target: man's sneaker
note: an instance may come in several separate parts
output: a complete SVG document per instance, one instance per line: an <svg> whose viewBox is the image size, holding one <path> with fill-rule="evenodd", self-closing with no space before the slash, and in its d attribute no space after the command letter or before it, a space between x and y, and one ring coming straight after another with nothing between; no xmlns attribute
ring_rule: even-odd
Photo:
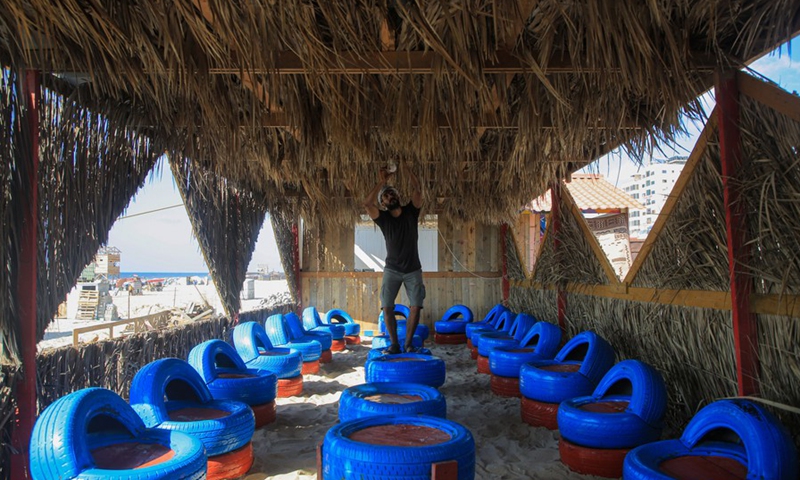
<svg viewBox="0 0 800 480"><path fill-rule="evenodd" d="M385 349L385 353L388 354L397 354L401 353L400 346L397 344L392 344L387 348Z"/></svg>

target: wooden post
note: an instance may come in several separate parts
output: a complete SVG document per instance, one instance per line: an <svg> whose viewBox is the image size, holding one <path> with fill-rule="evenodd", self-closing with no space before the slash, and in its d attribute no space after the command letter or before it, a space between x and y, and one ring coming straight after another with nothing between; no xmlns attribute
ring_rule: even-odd
<svg viewBox="0 0 800 480"><path fill-rule="evenodd" d="M30 439L36 416L36 379L37 375L36 360L37 289L38 215L39 124L37 103L40 93L40 73L29 69L25 74L24 91L26 109L27 127L31 143L27 178L29 194L20 235L20 256L17 295L19 303L20 341L22 356L21 375L16 386L17 414L12 434L12 446L16 452L11 459L11 478L18 479L29 478L29 460L28 455ZM22 201L18 198L13 201Z"/></svg>
<svg viewBox="0 0 800 480"><path fill-rule="evenodd" d="M504 223L501 227L501 256L502 262L501 266L502 272L502 294L504 303L508 301L510 294L510 284L508 276L507 247L508 225Z"/></svg>
<svg viewBox="0 0 800 480"><path fill-rule="evenodd" d="M553 236L554 246L553 253L557 259L560 254L561 243L560 239L561 221L561 181L551 184L551 220L552 224L551 233ZM558 324L562 331L566 333L566 311L567 301L566 292L560 284L557 291L557 308Z"/></svg>
<svg viewBox="0 0 800 480"><path fill-rule="evenodd" d="M300 266L299 243L299 222L297 218L292 224L293 243L292 248L293 267L295 280L295 290L297 293L297 305L298 315L300 315L302 311L302 284L300 276Z"/></svg>
<svg viewBox="0 0 800 480"><path fill-rule="evenodd" d="M718 120L723 191L726 219L726 227L731 295L732 316L737 365L738 395L757 395L759 390L758 334L756 320L750 309L750 298L752 290L752 280L749 274L740 268L749 262L749 248L747 244L747 228L745 203L742 197L741 184L737 179L742 168L742 156L740 134L739 92L735 71L717 73L715 93L719 116Z"/></svg>

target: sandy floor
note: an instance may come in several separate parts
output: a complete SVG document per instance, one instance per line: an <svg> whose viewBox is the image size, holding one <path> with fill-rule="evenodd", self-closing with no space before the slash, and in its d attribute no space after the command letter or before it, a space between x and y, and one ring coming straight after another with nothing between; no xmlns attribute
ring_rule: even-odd
<svg viewBox="0 0 800 480"><path fill-rule="evenodd" d="M465 345L443 346L427 345L435 355L445 360L447 368L447 382L439 389L446 397L448 419L461 423L472 432L476 443L476 479L581 479L600 478L572 473L559 460L557 443L558 434L543 428L531 427L520 420L519 399L503 398L490 393L489 376L476 373L476 364ZM305 375L303 396L277 400L277 422L258 429L253 438L256 461L245 480L270 479L316 479L316 445L324 440L325 432L338 422L338 399L342 390L350 386L364 383L364 363L370 347L368 343L360 346L351 346L349 351L335 353L332 364L323 364L320 375Z"/></svg>

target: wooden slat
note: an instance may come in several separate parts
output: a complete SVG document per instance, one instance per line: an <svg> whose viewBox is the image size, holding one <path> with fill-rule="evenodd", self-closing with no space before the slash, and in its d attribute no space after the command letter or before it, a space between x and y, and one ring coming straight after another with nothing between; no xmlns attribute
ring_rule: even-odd
<svg viewBox="0 0 800 480"><path fill-rule="evenodd" d="M382 278L383 272L320 272L304 271L300 273L300 277L305 279L310 278L349 278L353 279L376 278ZM500 278L502 274L496 271L489 271L487 272L423 272L423 278L471 278L475 277L494 278Z"/></svg>
<svg viewBox="0 0 800 480"><path fill-rule="evenodd" d="M618 284L619 280L607 256L600 245L596 237L590 230L580 209L577 205L568 188L560 188L564 200L572 216L578 224L584 237L589 244L596 258L602 267L607 279L610 284Z"/></svg>
<svg viewBox="0 0 800 480"><path fill-rule="evenodd" d="M654 245L660 233L664 228L666 223L693 175L696 168L703 156L709 141L715 130L717 123L717 112L716 107L712 112L691 153L668 197L642 247L622 283L632 284Z"/></svg>
<svg viewBox="0 0 800 480"><path fill-rule="evenodd" d="M789 93L777 86L756 78L746 73L739 71L737 75L737 79L739 83L739 91L749 97L800 123L800 98L796 95Z"/></svg>

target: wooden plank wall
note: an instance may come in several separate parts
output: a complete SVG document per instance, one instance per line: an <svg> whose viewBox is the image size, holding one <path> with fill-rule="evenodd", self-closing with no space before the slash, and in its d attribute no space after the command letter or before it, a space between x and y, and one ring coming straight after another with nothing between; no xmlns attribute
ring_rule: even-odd
<svg viewBox="0 0 800 480"><path fill-rule="evenodd" d="M468 222L452 222L440 217L438 223L439 232L438 247L439 272L424 272L426 298L421 321L431 327L451 305L462 303L470 307L477 319L481 319L496 304L501 301L501 268L499 227ZM330 228L326 231L319 227L306 225L304 235L301 280L302 306L314 306L323 313L333 308L342 308L357 320L363 323L366 329L376 328L380 307L381 272L354 272L354 227ZM402 289L397 302L407 304L406 292Z"/></svg>

